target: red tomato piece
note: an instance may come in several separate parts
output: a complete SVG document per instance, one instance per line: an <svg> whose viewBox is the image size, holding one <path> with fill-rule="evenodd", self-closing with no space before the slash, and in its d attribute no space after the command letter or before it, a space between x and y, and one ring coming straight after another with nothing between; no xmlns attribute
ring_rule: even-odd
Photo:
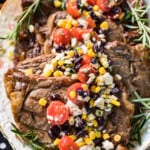
<svg viewBox="0 0 150 150"><path fill-rule="evenodd" d="M78 72L78 80L81 82L86 83L87 82L89 77L87 76L91 73L94 73L95 71L93 67L89 64L86 64L81 67L80 68Z"/></svg>
<svg viewBox="0 0 150 150"><path fill-rule="evenodd" d="M98 8L104 12L108 12L110 9L108 5L108 0L97 0L97 5L100 7Z"/></svg>
<svg viewBox="0 0 150 150"><path fill-rule="evenodd" d="M59 150L79 150L79 148L76 143L75 143L71 137L67 136L63 136L60 141L59 144Z"/></svg>
<svg viewBox="0 0 150 150"><path fill-rule="evenodd" d="M96 0L87 0L87 2L88 4L94 6L92 5L96 5Z"/></svg>
<svg viewBox="0 0 150 150"><path fill-rule="evenodd" d="M69 110L65 105L63 102L59 101L52 101L48 107L47 110L47 117L49 122L53 125L61 125L63 124L68 120L69 116Z"/></svg>
<svg viewBox="0 0 150 150"><path fill-rule="evenodd" d="M55 29L53 33L53 39L54 43L55 43L60 46L63 45L65 45L69 43L71 38L71 34L69 30L70 29L62 28L57 28L59 29Z"/></svg>
<svg viewBox="0 0 150 150"><path fill-rule="evenodd" d="M95 21L90 17L87 18L88 26L90 28L95 28L96 26Z"/></svg>
<svg viewBox="0 0 150 150"><path fill-rule="evenodd" d="M80 13L77 7L76 0L69 0L69 2L67 4L67 12L75 18L76 18L80 17Z"/></svg>
<svg viewBox="0 0 150 150"><path fill-rule="evenodd" d="M84 38L82 36L83 34L92 32L92 29L86 29L73 27L71 31L72 36L76 38L76 39L80 41Z"/></svg>
<svg viewBox="0 0 150 150"><path fill-rule="evenodd" d="M81 65L90 64L92 58L90 56L86 55L82 55L82 58Z"/></svg>

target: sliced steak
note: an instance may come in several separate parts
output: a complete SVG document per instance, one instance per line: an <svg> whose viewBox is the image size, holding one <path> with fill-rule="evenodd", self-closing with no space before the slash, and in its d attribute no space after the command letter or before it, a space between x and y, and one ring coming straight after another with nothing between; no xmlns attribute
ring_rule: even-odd
<svg viewBox="0 0 150 150"><path fill-rule="evenodd" d="M46 107L43 107L38 104L39 99L44 97L47 101L47 106L53 99L54 101L54 94L60 95L59 96L60 100L65 101L66 101L65 96L66 88L72 84L73 82L74 81L67 77L54 78L56 77L50 78L45 78L37 76L28 77L22 72L11 69L6 74L4 79L6 91L7 94L10 99L12 110L12 111L15 121L21 131L20 125L21 126L26 126L27 129L33 128L34 129L40 134L44 136L47 136L44 140L41 136L39 138L41 142L46 143L50 143L50 138L48 138L47 134L47 129L48 131L49 126L48 122L46 118Z"/></svg>

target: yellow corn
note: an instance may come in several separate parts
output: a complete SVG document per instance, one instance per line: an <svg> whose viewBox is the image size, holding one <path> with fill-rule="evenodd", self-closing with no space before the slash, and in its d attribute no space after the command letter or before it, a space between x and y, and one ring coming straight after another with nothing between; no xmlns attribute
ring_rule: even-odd
<svg viewBox="0 0 150 150"><path fill-rule="evenodd" d="M93 120L92 122L94 127L98 127L98 123L97 120Z"/></svg>
<svg viewBox="0 0 150 150"><path fill-rule="evenodd" d="M68 56L73 57L74 57L74 53L75 55L74 51L69 51L68 54Z"/></svg>
<svg viewBox="0 0 150 150"><path fill-rule="evenodd" d="M89 16L89 12L84 10L83 12L83 16L87 16L85 17Z"/></svg>
<svg viewBox="0 0 150 150"><path fill-rule="evenodd" d="M91 42L88 42L86 45L87 48L90 49L94 46L93 45Z"/></svg>
<svg viewBox="0 0 150 150"><path fill-rule="evenodd" d="M111 100L111 104L117 107L121 106L120 105L120 102L116 100L112 99L114 100Z"/></svg>
<svg viewBox="0 0 150 150"><path fill-rule="evenodd" d="M57 137L53 143L55 146L59 145L60 139L58 138Z"/></svg>
<svg viewBox="0 0 150 150"><path fill-rule="evenodd" d="M83 141L75 143L79 146L77 147L81 147L85 145L85 142Z"/></svg>
<svg viewBox="0 0 150 150"><path fill-rule="evenodd" d="M70 29L72 28L72 19L71 20L70 18L66 24L65 28Z"/></svg>
<svg viewBox="0 0 150 150"><path fill-rule="evenodd" d="M58 0L54 0L54 6L57 8L61 7L62 3L62 2Z"/></svg>
<svg viewBox="0 0 150 150"><path fill-rule="evenodd" d="M46 106L47 102L45 98L41 98L39 101L39 105L44 106Z"/></svg>
<svg viewBox="0 0 150 150"><path fill-rule="evenodd" d="M93 11L98 11L99 9L98 5L94 5L96 6L93 6Z"/></svg>
<svg viewBox="0 0 150 150"><path fill-rule="evenodd" d="M76 96L76 92L75 91L71 91L69 94L72 99L74 99Z"/></svg>
<svg viewBox="0 0 150 150"><path fill-rule="evenodd" d="M61 19L57 24L58 27L63 28L66 26L67 21L65 19Z"/></svg>
<svg viewBox="0 0 150 150"><path fill-rule="evenodd" d="M105 133L103 136L103 139L106 140L110 138L109 134Z"/></svg>
<svg viewBox="0 0 150 150"><path fill-rule="evenodd" d="M114 136L114 141L117 142L119 142L121 140L121 136L117 134Z"/></svg>
<svg viewBox="0 0 150 150"><path fill-rule="evenodd" d="M100 28L104 30L108 30L109 26L108 27L108 22L107 21L103 21L100 25Z"/></svg>
<svg viewBox="0 0 150 150"><path fill-rule="evenodd" d="M48 77L52 75L53 71L54 70L49 70L43 73L44 78L45 77Z"/></svg>
<svg viewBox="0 0 150 150"><path fill-rule="evenodd" d="M57 66L57 60L56 59L52 59L51 63L54 68Z"/></svg>
<svg viewBox="0 0 150 150"><path fill-rule="evenodd" d="M92 131L92 129L93 128L89 127L87 128L88 132Z"/></svg>
<svg viewBox="0 0 150 150"><path fill-rule="evenodd" d="M88 85L86 84L82 84L82 87L84 91L87 91L88 89Z"/></svg>
<svg viewBox="0 0 150 150"><path fill-rule="evenodd" d="M88 118L87 114L82 114L82 119L86 120Z"/></svg>
<svg viewBox="0 0 150 150"><path fill-rule="evenodd" d="M104 75L106 72L106 71L104 67L100 67L99 69L99 73L100 75Z"/></svg>
<svg viewBox="0 0 150 150"><path fill-rule="evenodd" d="M77 53L80 55L84 54L83 53L82 49L77 49Z"/></svg>
<svg viewBox="0 0 150 150"><path fill-rule="evenodd" d="M89 55L87 56L94 57L95 57L95 51L94 53L93 49L89 49L87 53Z"/></svg>
<svg viewBox="0 0 150 150"><path fill-rule="evenodd" d="M101 89L101 87L97 86L95 90L95 93L99 93Z"/></svg>
<svg viewBox="0 0 150 150"><path fill-rule="evenodd" d="M74 140L76 140L76 136L74 135L72 135L68 136L70 137Z"/></svg>
<svg viewBox="0 0 150 150"><path fill-rule="evenodd" d="M93 85L91 87L91 92L95 93L96 87L97 86Z"/></svg>
<svg viewBox="0 0 150 150"><path fill-rule="evenodd" d="M59 60L58 63L59 66L63 66L64 65L64 61L63 60Z"/></svg>
<svg viewBox="0 0 150 150"><path fill-rule="evenodd" d="M63 75L64 74L60 71L58 70L54 72L53 75L55 77L59 77Z"/></svg>
<svg viewBox="0 0 150 150"><path fill-rule="evenodd" d="M92 130L89 134L89 138L92 140L94 140L96 138L94 130L93 132Z"/></svg>
<svg viewBox="0 0 150 150"><path fill-rule="evenodd" d="M87 138L84 139L84 140L86 144L90 144L93 143L91 139L87 137Z"/></svg>
<svg viewBox="0 0 150 150"><path fill-rule="evenodd" d="M90 107L94 107L94 101L95 100L91 99L89 105L90 103Z"/></svg>
<svg viewBox="0 0 150 150"><path fill-rule="evenodd" d="M73 26L76 27L78 26L78 22L75 20L73 20L72 23Z"/></svg>

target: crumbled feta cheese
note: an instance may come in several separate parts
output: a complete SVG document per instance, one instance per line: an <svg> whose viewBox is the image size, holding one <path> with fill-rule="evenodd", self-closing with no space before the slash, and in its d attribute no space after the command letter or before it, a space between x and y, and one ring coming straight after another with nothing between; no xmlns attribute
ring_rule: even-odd
<svg viewBox="0 0 150 150"><path fill-rule="evenodd" d="M104 77L104 80L106 85L110 85L113 84L113 77L109 74L111 73L106 72L108 73L105 73L103 77Z"/></svg>
<svg viewBox="0 0 150 150"><path fill-rule="evenodd" d="M77 20L79 23L79 25L84 26L82 27L87 28L88 24L88 22L84 19L86 18L80 18Z"/></svg>
<svg viewBox="0 0 150 150"><path fill-rule="evenodd" d="M78 75L76 74L72 74L71 79L78 79Z"/></svg>
<svg viewBox="0 0 150 150"><path fill-rule="evenodd" d="M72 103L69 99L66 104L67 107L69 108L70 112L73 116L77 116L82 114L82 111L76 104Z"/></svg>
<svg viewBox="0 0 150 150"><path fill-rule="evenodd" d="M57 53L56 57L55 58L56 60L60 60L65 57L63 56L66 54L62 53Z"/></svg>
<svg viewBox="0 0 150 150"><path fill-rule="evenodd" d="M81 48L84 54L86 54L88 49L87 48L85 45L82 45Z"/></svg>
<svg viewBox="0 0 150 150"><path fill-rule="evenodd" d="M115 76L117 80L121 80L122 79L121 75L117 74Z"/></svg>
<svg viewBox="0 0 150 150"><path fill-rule="evenodd" d="M44 68L43 73L44 73L50 70L53 70L55 68L51 65L53 64L46 64Z"/></svg>
<svg viewBox="0 0 150 150"><path fill-rule="evenodd" d="M96 100L94 103L95 106L101 109L104 109L104 98L101 97L97 99Z"/></svg>
<svg viewBox="0 0 150 150"><path fill-rule="evenodd" d="M84 41L86 41L90 40L90 33L86 33L82 35Z"/></svg>
<svg viewBox="0 0 150 150"><path fill-rule="evenodd" d="M88 120L91 121L95 119L95 115L91 113L88 115Z"/></svg>
<svg viewBox="0 0 150 150"><path fill-rule="evenodd" d="M102 141L103 148L106 150L110 150L114 149L114 144L111 142L107 140L103 142Z"/></svg>
<svg viewBox="0 0 150 150"><path fill-rule="evenodd" d="M103 86L104 84L104 76L98 76L96 79L98 87L99 86Z"/></svg>
<svg viewBox="0 0 150 150"><path fill-rule="evenodd" d="M89 76L89 80L88 78L87 84L89 84L93 82L95 78L95 74L94 73L90 73Z"/></svg>
<svg viewBox="0 0 150 150"><path fill-rule="evenodd" d="M77 43L77 39L76 38L72 38L71 41L71 46L74 47L75 47Z"/></svg>
<svg viewBox="0 0 150 150"><path fill-rule="evenodd" d="M94 146L92 145L84 145L86 146L82 146L79 150L94 150Z"/></svg>
<svg viewBox="0 0 150 150"><path fill-rule="evenodd" d="M81 72L86 73L90 71L91 69L91 67L88 67L80 69Z"/></svg>

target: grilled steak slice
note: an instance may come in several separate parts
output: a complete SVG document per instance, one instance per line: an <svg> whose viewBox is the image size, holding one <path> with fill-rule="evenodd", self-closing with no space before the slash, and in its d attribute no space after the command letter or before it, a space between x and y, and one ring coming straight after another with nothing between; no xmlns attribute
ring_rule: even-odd
<svg viewBox="0 0 150 150"><path fill-rule="evenodd" d="M107 48L106 52L112 61L112 70L114 74L119 73L121 76L124 83L129 91L130 94L132 94L135 90L139 92L141 96L145 97L149 97L150 95L149 91L146 89L149 89L150 87L150 71L149 73L150 67L150 61L147 56L148 56L148 50L143 51L141 46L140 45L132 46L127 45L120 42L112 42L114 43L109 43L106 47ZM112 45L112 47L109 47L108 45Z"/></svg>
<svg viewBox="0 0 150 150"><path fill-rule="evenodd" d="M65 96L66 88L72 84L73 82L74 81L67 77L53 78L45 78L37 76L28 77L23 73L22 72L11 69L6 74L4 80L5 84L6 92L10 100L12 108L12 112L16 123L21 131L23 129L19 127L26 126L27 129L33 128L39 132L38 134L49 137L47 135L47 131L49 127L48 120L47 122L46 115L46 107L43 107L38 104L39 99L44 97L47 101L47 105L53 100L59 98L63 101L66 101ZM44 139L39 137L41 142L44 143L50 143L50 138L44 138Z"/></svg>

